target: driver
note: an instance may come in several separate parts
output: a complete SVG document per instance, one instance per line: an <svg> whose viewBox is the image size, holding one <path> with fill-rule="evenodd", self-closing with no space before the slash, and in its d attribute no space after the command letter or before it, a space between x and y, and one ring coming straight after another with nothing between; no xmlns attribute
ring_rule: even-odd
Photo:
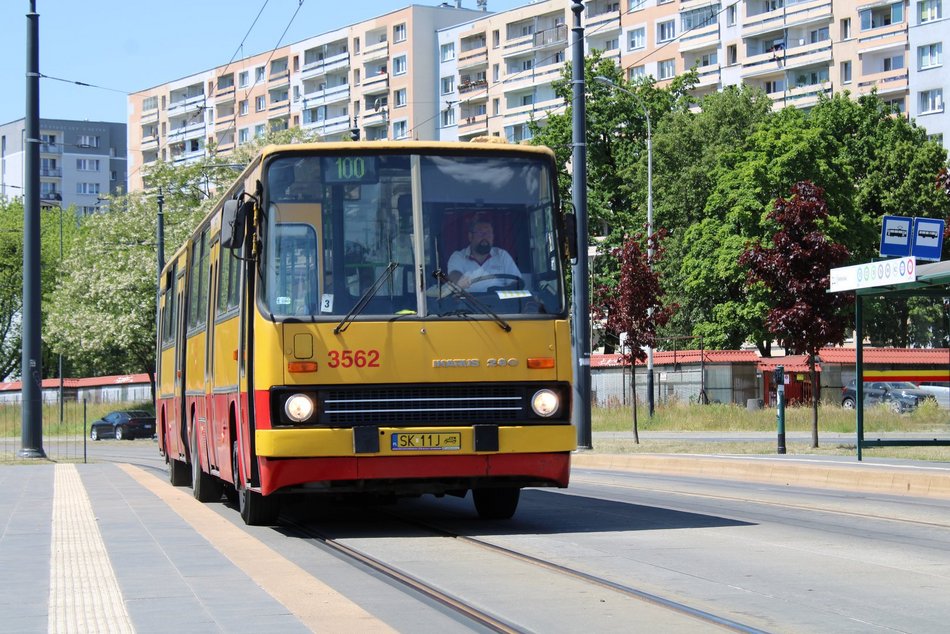
<svg viewBox="0 0 950 634"><path fill-rule="evenodd" d="M494 238L492 224L485 219L475 219L470 226L468 234L469 246L453 253L448 262L448 278L461 287L473 292L483 292L492 287L507 286L518 283L513 278L521 278L521 273L511 256L502 248L493 246Z"/></svg>

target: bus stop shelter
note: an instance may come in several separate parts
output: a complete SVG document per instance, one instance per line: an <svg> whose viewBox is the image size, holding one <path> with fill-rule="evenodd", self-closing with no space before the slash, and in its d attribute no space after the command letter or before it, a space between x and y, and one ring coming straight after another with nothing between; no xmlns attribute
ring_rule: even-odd
<svg viewBox="0 0 950 634"><path fill-rule="evenodd" d="M905 298L922 296L937 298L950 298L950 260L917 266L915 281L874 286L856 289L855 314L856 370L856 437L857 459L861 461L863 448L868 447L893 446L950 446L950 438L926 440L922 439L903 440L865 439L864 435L863 342L864 338L863 319L863 307L865 298ZM950 358L948 358L948 373L950 373Z"/></svg>

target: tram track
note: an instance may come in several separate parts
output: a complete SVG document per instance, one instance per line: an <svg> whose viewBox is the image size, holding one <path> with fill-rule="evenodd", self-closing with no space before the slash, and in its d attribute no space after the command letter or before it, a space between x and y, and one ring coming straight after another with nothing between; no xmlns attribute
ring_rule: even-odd
<svg viewBox="0 0 950 634"><path fill-rule="evenodd" d="M735 632L760 633L764 630L637 588L551 561L547 560L478 538L456 532L421 520L405 517L394 511L381 511L390 519L437 536L475 547L551 573L616 593L626 598L649 604L680 616L689 618L699 623ZM442 605L491 631L511 633L527 631L496 615L488 612L409 573L321 532L312 526L304 525L284 517L281 523L302 535L317 540L322 546L347 559L357 562Z"/></svg>

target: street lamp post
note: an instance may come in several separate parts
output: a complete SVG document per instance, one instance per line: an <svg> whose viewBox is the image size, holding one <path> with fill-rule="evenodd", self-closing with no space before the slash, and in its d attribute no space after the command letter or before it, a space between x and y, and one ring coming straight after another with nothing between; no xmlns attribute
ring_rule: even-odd
<svg viewBox="0 0 950 634"><path fill-rule="evenodd" d="M647 128L646 144L647 148L647 233L648 237L647 248L647 257L648 265L652 271L653 261L653 248L652 244L653 228L652 163L652 133L650 117L645 104L637 94L616 84L609 78L602 76L595 76L594 80L611 87L632 97L641 108L645 116ZM647 346L647 381L648 409L650 418L654 415L654 379L653 346ZM652 307L648 312L652 316Z"/></svg>

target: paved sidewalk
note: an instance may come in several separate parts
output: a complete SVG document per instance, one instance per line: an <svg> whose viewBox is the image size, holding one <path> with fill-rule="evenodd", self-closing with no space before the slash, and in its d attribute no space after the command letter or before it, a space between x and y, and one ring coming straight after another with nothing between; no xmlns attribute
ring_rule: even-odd
<svg viewBox="0 0 950 634"><path fill-rule="evenodd" d="M286 570L294 565L255 541L251 536L153 475L128 465L104 464L42 464L0 468L0 621L0 632L32 633L49 632L242 632L377 631L389 629L353 605L339 605L338 597L312 578L297 582ZM323 623L315 621L312 614L274 590L280 582L307 590L310 604L322 608ZM260 561L250 574L225 542L235 540L235 534L249 540L243 547ZM202 533L201 523L218 523L211 532L221 543L212 543ZM267 571L277 571L278 580L267 581ZM168 497L157 496L152 486L162 487Z"/></svg>

